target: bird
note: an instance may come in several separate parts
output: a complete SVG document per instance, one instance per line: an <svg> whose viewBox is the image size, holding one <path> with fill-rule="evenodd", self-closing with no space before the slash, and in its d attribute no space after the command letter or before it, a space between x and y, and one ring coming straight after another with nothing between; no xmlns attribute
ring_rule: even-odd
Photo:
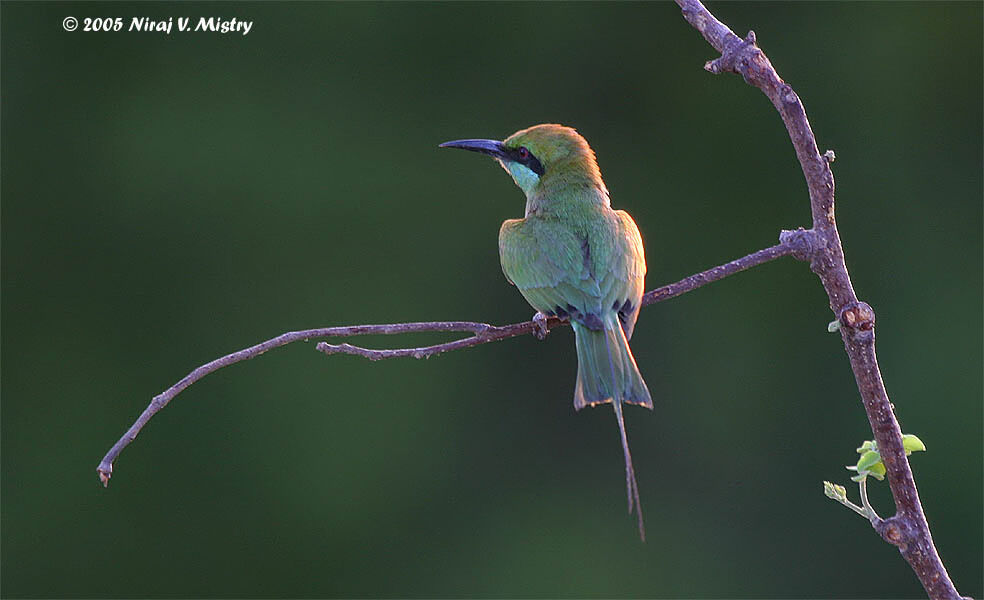
<svg viewBox="0 0 984 600"><path fill-rule="evenodd" d="M505 169L526 196L525 217L503 221L498 238L501 267L505 276L536 311L533 322L544 332L547 317L569 320L574 331L578 368L574 394L574 410L611 403L617 421L624 457L629 515L635 508L640 538L645 542L645 529L637 482L625 429L623 406L627 403L653 409L652 398L628 344L640 311L647 267L641 233L631 216L623 210L613 210L595 155L588 143L575 129L557 124L540 124L518 131L502 141L487 139L465 139L443 142L439 147L462 149L491 156Z"/></svg>

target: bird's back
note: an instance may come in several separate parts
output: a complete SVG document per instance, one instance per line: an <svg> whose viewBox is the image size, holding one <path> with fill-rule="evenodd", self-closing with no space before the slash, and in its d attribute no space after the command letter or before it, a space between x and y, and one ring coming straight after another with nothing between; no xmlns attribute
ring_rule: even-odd
<svg viewBox="0 0 984 600"><path fill-rule="evenodd" d="M546 314L562 314L571 311L568 305L581 314L598 316L628 308L622 323L629 336L638 311L646 268L642 242L637 228L629 215L623 211L614 211L606 205L585 206L531 214L524 218L508 220L501 227L499 241L501 264L506 277L517 286L533 307Z"/></svg>

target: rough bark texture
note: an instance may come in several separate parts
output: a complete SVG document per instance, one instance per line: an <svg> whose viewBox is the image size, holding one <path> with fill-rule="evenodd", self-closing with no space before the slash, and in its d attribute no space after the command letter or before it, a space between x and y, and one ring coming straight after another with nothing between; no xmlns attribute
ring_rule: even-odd
<svg viewBox="0 0 984 600"><path fill-rule="evenodd" d="M812 247L808 257L812 270L820 279L828 295L831 308L841 324L841 333L868 418L884 464L896 508L896 516L872 523L886 541L898 547L931 598L960 598L935 548L903 446L901 431L883 383L875 352L875 313L869 305L858 300L845 265L843 249L836 225L834 209L834 181L830 166L834 154L829 151L821 156L803 106L795 91L781 79L762 50L757 47L755 33L750 31L743 40L717 19L697 0L676 0L685 18L722 56L705 64L705 69L712 73L732 72L741 75L747 83L760 89L778 110L786 126L808 185L813 223L811 231Z"/></svg>

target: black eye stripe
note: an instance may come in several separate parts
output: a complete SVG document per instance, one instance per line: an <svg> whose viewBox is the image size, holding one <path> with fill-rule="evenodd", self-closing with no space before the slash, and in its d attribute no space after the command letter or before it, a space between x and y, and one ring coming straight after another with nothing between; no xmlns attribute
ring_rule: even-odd
<svg viewBox="0 0 984 600"><path fill-rule="evenodd" d="M531 170L539 176L544 175L544 168L541 162L527 149L526 157L521 157L520 148L516 148L514 149L507 149L505 152L509 160L522 164Z"/></svg>

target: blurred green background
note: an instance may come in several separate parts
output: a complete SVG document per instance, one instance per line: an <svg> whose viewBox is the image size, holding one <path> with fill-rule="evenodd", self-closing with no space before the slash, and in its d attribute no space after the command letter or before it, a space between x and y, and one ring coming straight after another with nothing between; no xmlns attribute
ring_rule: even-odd
<svg viewBox="0 0 984 600"><path fill-rule="evenodd" d="M377 596L920 597L923 591L907 565L863 520L823 496L821 480L848 482L857 444L871 435L839 336L825 333L832 316L823 290L805 265L784 259L643 311L632 344L657 403L655 412L628 409L627 419L650 539L641 545L627 515L621 450L611 409L572 411L575 358L571 331L507 341L422 361L323 357L310 343L290 346L212 375L178 397L119 459L109 490L98 485L95 465L153 396L203 362L288 330L340 324L457 318L509 324L533 313L499 271L496 238L500 221L523 214L523 194L488 159L435 148L442 140L501 136L538 122L577 126L597 152L614 204L633 214L647 243L649 289L775 243L780 229L809 224L806 188L780 119L764 96L734 76L713 77L700 67L715 54L670 3L564 3L2 4L2 594L8 597ZM982 597L982 4L968 3L712 3L710 8L741 35L752 27L780 73L802 95L822 150L835 149L839 223L857 293L877 310L880 365L901 423L930 447L911 460L938 548L961 593ZM249 35L64 32L61 22L67 17L234 17L255 22ZM358 339L375 346L430 343L446 336ZM885 517L893 512L886 483L874 483L873 501Z"/></svg>

